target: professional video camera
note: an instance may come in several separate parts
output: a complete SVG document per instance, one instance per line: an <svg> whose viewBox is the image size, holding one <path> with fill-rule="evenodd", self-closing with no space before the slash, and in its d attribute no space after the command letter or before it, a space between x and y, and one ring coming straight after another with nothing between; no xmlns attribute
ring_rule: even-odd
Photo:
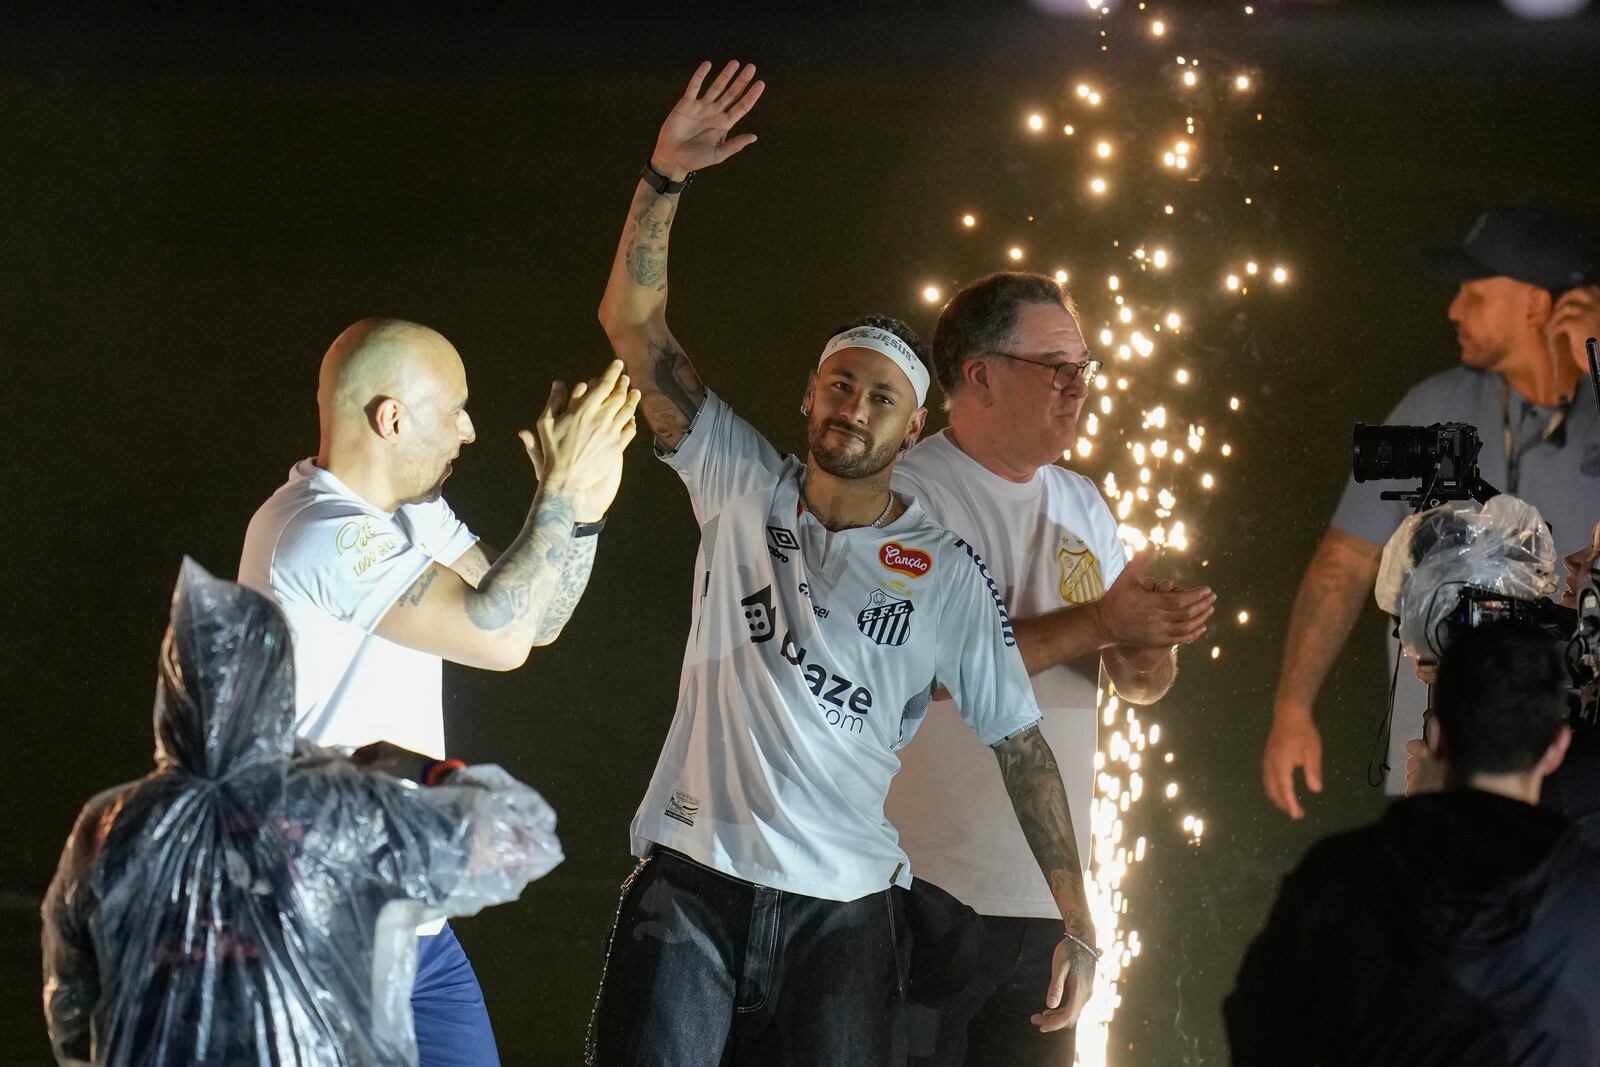
<svg viewBox="0 0 1600 1067"><path fill-rule="evenodd" d="M1419 675L1427 681L1443 650L1460 630L1504 619L1534 623L1564 645L1571 680L1574 724L1592 724L1600 713L1600 585L1592 570L1575 610L1547 599L1558 591L1554 540L1538 511L1524 501L1499 493L1478 475L1477 459L1481 444L1475 427L1461 422L1428 426L1356 426L1352 440L1355 480L1417 478L1421 484L1411 492L1384 492L1383 498L1406 500L1414 509L1387 544L1375 590L1380 607L1395 617L1403 651L1417 660Z"/></svg>
<svg viewBox="0 0 1600 1067"><path fill-rule="evenodd" d="M1406 500L1417 512L1453 500L1476 500L1483 504L1499 492L1478 476L1477 460L1482 444L1475 427L1466 423L1438 423L1426 427L1399 425L1368 426L1357 422L1353 433L1351 462L1356 483L1385 479L1422 479L1418 489L1410 492L1384 491L1380 497L1385 500Z"/></svg>

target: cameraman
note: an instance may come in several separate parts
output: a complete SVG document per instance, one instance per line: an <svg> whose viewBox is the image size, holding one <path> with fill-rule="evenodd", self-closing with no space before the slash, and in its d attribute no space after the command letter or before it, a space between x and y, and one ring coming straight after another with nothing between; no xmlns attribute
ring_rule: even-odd
<svg viewBox="0 0 1600 1067"><path fill-rule="evenodd" d="M1566 723L1566 671L1552 639L1528 624L1500 622L1462 632L1444 652L1427 743L1444 776L1445 791L1396 801L1376 825L1324 839L1286 878L1265 928L1248 950L1224 1012L1235 1064L1568 1064L1600 1062L1600 999L1593 995L1594 974L1600 973L1600 924L1594 921L1593 888L1600 883L1600 855L1563 817L1536 806L1544 779L1561 763L1572 735Z"/></svg>
<svg viewBox="0 0 1600 1067"><path fill-rule="evenodd" d="M1572 225L1548 214L1520 210L1486 212L1457 247L1433 250L1426 260L1430 274L1459 286L1448 312L1460 342L1462 365L1417 384L1388 416L1388 423L1424 425L1459 420L1476 426L1482 440L1480 474L1499 490L1528 500L1553 524L1559 554L1570 553L1588 540L1600 494L1600 422L1594 389L1565 349L1596 303L1562 304L1571 290L1597 282L1595 252ZM1295 793L1295 769L1300 768L1312 793L1322 789L1321 742L1312 711L1318 693L1371 592L1382 546L1407 513L1404 503L1380 500L1379 487L1351 482L1304 575L1293 607L1263 766L1263 785L1273 803L1297 820L1305 814ZM1403 742L1421 733L1422 688L1401 670L1389 750L1389 792L1400 793ZM1572 318L1558 317L1557 310L1571 310Z"/></svg>

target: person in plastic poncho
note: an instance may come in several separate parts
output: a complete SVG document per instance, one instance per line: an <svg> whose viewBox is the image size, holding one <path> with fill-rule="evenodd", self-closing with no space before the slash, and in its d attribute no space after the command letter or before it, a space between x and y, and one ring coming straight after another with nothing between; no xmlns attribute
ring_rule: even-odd
<svg viewBox="0 0 1600 1067"><path fill-rule="evenodd" d="M510 900L561 860L551 809L535 792L492 765L457 770L446 783L426 789L293 740L294 680L289 627L279 610L257 592L216 578L187 559L180 574L160 658L155 708L156 770L141 780L104 792L86 804L67 842L43 908L44 1006L55 1056L60 1063L202 1067L396 1065L417 1063L409 1002L419 922ZM428 778L425 758L388 748L380 766Z"/></svg>

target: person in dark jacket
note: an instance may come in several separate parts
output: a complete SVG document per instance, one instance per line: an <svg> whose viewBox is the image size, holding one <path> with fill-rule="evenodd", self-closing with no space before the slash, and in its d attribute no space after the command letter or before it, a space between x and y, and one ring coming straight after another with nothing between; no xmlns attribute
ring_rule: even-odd
<svg viewBox="0 0 1600 1067"><path fill-rule="evenodd" d="M1430 756L1441 764L1446 790L1397 801L1377 824L1320 841L1285 880L1265 928L1249 948L1223 1012L1236 1065L1561 1065L1600 1062L1600 853L1561 815L1537 807L1542 781L1560 764L1572 736L1566 721L1566 672L1552 639L1527 624L1494 623L1459 634L1442 657L1435 692L1437 730L1429 730Z"/></svg>
<svg viewBox="0 0 1600 1067"><path fill-rule="evenodd" d="M509 900L561 860L553 813L540 796L497 767L435 761L383 743L357 754L369 767L293 739L294 676L288 623L268 598L213 576L186 559L174 596L171 621L161 652L155 708L156 770L90 800L71 833L43 907L44 1010L57 1063L120 1067L402 1067L417 1063L410 1000L419 922Z"/></svg>

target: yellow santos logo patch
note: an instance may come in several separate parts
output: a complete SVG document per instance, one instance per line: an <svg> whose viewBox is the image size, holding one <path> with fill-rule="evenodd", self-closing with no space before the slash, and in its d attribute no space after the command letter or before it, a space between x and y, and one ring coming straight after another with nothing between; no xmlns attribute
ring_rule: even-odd
<svg viewBox="0 0 1600 1067"><path fill-rule="evenodd" d="M1070 534L1062 535L1056 556L1060 567L1060 592L1063 600L1069 604L1086 604L1100 599L1105 592L1100 565L1097 558L1084 541Z"/></svg>

